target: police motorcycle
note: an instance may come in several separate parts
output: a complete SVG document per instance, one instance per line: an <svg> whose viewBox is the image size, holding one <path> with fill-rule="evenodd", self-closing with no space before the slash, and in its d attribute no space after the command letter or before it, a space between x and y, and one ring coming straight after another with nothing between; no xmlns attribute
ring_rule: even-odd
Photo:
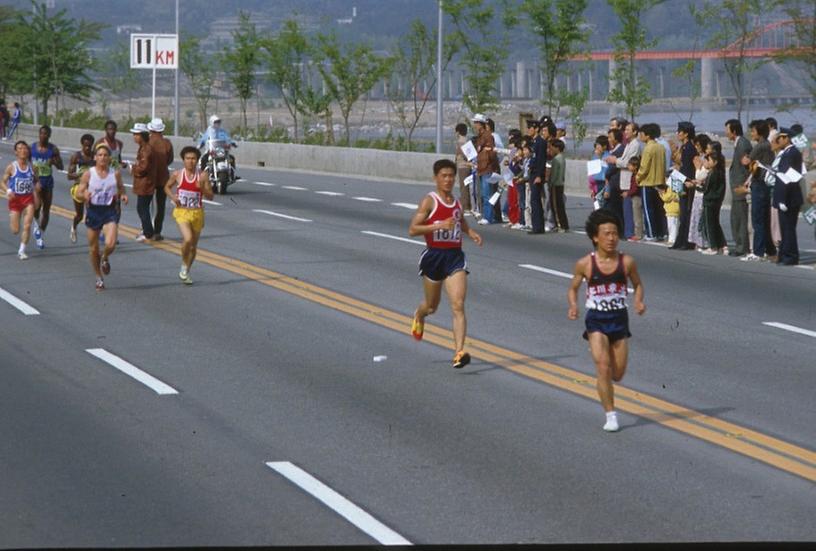
<svg viewBox="0 0 816 551"><path fill-rule="evenodd" d="M237 147L237 143L232 140L226 132L220 129L220 120L215 115L210 119L211 126L200 138L200 143L203 143L204 153L201 158L201 170L206 170L214 191L219 194L226 194L228 187L235 183L239 178L235 174L235 159L230 153L231 147Z"/></svg>

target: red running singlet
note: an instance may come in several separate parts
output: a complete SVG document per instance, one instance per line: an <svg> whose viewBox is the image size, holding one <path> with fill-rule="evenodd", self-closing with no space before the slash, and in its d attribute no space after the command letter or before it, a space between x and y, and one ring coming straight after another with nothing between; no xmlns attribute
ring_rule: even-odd
<svg viewBox="0 0 816 551"><path fill-rule="evenodd" d="M438 224L453 217L456 220L454 228L451 230L441 228L431 233L425 234L425 238L427 247L432 248L453 249L462 247L462 236L461 225L463 214L461 206L457 198L453 204L447 204L440 198L436 192L431 192L430 195L434 201L434 207L430 215L423 225L433 225Z"/></svg>
<svg viewBox="0 0 816 551"><path fill-rule="evenodd" d="M197 170L192 180L187 180L185 169L180 169L179 182L177 195L182 208L195 209L203 208L202 197L202 193L198 186L200 174Z"/></svg>

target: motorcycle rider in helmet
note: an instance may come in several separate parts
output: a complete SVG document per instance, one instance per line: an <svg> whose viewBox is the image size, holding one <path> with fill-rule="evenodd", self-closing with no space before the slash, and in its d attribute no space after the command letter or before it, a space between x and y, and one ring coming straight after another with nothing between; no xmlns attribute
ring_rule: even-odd
<svg viewBox="0 0 816 551"><path fill-rule="evenodd" d="M233 147L238 147L237 143L234 142L227 131L221 127L221 118L217 115L212 115L209 120L210 125L202 135L199 144L199 149L203 148L209 139L225 141ZM205 150L200 160L200 169L203 170L206 168L209 158L209 152ZM235 157L230 153L229 161L235 173Z"/></svg>

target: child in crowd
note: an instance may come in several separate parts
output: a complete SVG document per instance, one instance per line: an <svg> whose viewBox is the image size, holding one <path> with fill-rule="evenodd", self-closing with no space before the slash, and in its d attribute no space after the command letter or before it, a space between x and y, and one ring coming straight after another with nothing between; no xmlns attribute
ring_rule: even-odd
<svg viewBox="0 0 816 551"><path fill-rule="evenodd" d="M670 248L674 244L678 231L680 209L679 196L672 188L664 184L658 187L659 194L664 204L664 210L666 215L669 235L667 244Z"/></svg>
<svg viewBox="0 0 816 551"><path fill-rule="evenodd" d="M607 136L601 135L596 138L593 151L592 160L599 160L603 161L601 171L595 174L588 176L588 184L590 192L590 197L594 200L598 194L603 188L605 184L606 173L608 165L605 160L609 153L608 148L609 142Z"/></svg>

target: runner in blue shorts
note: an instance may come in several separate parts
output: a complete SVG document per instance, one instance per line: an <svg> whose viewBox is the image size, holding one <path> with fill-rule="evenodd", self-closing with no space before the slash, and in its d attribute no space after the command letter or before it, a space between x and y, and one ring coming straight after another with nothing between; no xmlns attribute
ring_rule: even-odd
<svg viewBox="0 0 816 551"><path fill-rule="evenodd" d="M47 124L39 128L39 141L31 146L31 162L37 172L40 184L39 199L39 205L34 214L34 235L36 244L39 249L44 249L44 235L49 223L54 184L53 169L64 170L63 162L58 147L50 142L51 129Z"/></svg>
<svg viewBox="0 0 816 551"><path fill-rule="evenodd" d="M437 189L424 197L410 223L409 236L424 235L427 247L419 259L419 275L423 276L424 299L417 308L412 323L412 334L418 341L424 336L424 318L438 310L443 284L452 309L455 350L453 368L462 368L470 362L470 355L464 351L466 332L466 320L464 306L467 287L467 265L462 248L462 233L467 234L479 247L483 243L480 235L468 226L459 200L452 193L457 168L453 161L443 159L434 162L433 169Z"/></svg>
<svg viewBox="0 0 816 551"><path fill-rule="evenodd" d="M96 276L96 288L98 292L105 289L103 276L109 274L111 270L109 259L116 247L119 215L116 205L121 200L125 205L129 202L123 185L120 171L111 167L111 149L105 144L98 144L94 151L94 166L90 167L81 177L76 195L87 203L85 223L87 228L90 261ZM103 232L105 236L104 250L100 252L99 234Z"/></svg>
<svg viewBox="0 0 816 551"><path fill-rule="evenodd" d="M575 320L578 316L578 291L583 281L587 280L585 331L583 335L589 342L597 373L596 386L603 407L606 413L606 421L603 429L611 433L619 430L617 415L614 409L614 393L613 382L621 381L626 371L628 355L628 339L631 335L628 326L628 313L626 301L628 294L628 281L631 280L634 290L634 306L637 313L642 316L646 309L643 299L644 289L633 258L618 251L619 238L623 232L622 221L613 213L603 208L591 214L586 223L586 232L595 246L595 251L581 258L576 264L568 295L569 308L568 319Z"/></svg>

